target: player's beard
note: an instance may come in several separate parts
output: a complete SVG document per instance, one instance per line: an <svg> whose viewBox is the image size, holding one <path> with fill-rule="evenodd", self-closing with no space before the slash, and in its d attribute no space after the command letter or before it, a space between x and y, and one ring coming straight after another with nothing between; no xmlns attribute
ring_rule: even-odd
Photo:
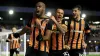
<svg viewBox="0 0 100 56"><path fill-rule="evenodd" d="M73 18L77 18L77 15L73 15Z"/></svg>
<svg viewBox="0 0 100 56"><path fill-rule="evenodd" d="M63 17L61 16L59 16L55 19L59 22L61 21Z"/></svg>
<svg viewBox="0 0 100 56"><path fill-rule="evenodd" d="M41 17L43 13L41 12L36 12L36 16L40 18L41 18Z"/></svg>

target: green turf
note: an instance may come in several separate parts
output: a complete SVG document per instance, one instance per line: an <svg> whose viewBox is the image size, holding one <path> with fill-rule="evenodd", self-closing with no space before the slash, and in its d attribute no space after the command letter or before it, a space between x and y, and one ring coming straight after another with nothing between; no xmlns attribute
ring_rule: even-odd
<svg viewBox="0 0 100 56"><path fill-rule="evenodd" d="M100 54L96 55L97 54L93 55L94 54L90 55L86 55L89 56L100 56Z"/></svg>

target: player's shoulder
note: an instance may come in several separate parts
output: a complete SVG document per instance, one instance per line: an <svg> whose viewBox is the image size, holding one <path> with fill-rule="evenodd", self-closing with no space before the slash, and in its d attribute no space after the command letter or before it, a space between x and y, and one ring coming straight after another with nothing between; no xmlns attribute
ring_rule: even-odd
<svg viewBox="0 0 100 56"><path fill-rule="evenodd" d="M65 19L65 17L62 21L62 24L68 25L70 21L70 19Z"/></svg>
<svg viewBox="0 0 100 56"><path fill-rule="evenodd" d="M13 34L15 38L19 38L20 37L19 33L15 33Z"/></svg>
<svg viewBox="0 0 100 56"><path fill-rule="evenodd" d="M12 34L8 34L8 37L11 37Z"/></svg>
<svg viewBox="0 0 100 56"><path fill-rule="evenodd" d="M49 24L53 24L55 23L51 20L53 19L49 19L54 17L55 16L53 16L49 17L48 25Z"/></svg>

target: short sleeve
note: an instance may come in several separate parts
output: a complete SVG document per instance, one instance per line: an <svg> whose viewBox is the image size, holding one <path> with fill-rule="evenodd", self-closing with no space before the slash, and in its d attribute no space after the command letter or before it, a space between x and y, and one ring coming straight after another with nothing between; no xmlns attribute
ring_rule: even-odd
<svg viewBox="0 0 100 56"><path fill-rule="evenodd" d="M31 27L31 25L32 19L30 19L26 25L26 26Z"/></svg>
<svg viewBox="0 0 100 56"><path fill-rule="evenodd" d="M50 21L48 22L46 28L47 26L47 30L52 30L53 21L52 20L48 20Z"/></svg>
<svg viewBox="0 0 100 56"><path fill-rule="evenodd" d="M11 34L9 34L8 39L11 39Z"/></svg>
<svg viewBox="0 0 100 56"><path fill-rule="evenodd" d="M85 30L90 30L89 24L87 23L85 23Z"/></svg>

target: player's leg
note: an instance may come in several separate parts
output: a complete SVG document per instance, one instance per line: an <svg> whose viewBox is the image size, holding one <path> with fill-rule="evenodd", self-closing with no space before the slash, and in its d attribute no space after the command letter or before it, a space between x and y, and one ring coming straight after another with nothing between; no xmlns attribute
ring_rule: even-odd
<svg viewBox="0 0 100 56"><path fill-rule="evenodd" d="M20 49L18 48L15 49L16 55L17 56L19 56Z"/></svg>
<svg viewBox="0 0 100 56"><path fill-rule="evenodd" d="M26 52L25 56L36 56L36 52L34 51L33 47L28 46L26 50Z"/></svg>
<svg viewBox="0 0 100 56"><path fill-rule="evenodd" d="M10 56L13 56L14 52L14 49L10 49Z"/></svg>

